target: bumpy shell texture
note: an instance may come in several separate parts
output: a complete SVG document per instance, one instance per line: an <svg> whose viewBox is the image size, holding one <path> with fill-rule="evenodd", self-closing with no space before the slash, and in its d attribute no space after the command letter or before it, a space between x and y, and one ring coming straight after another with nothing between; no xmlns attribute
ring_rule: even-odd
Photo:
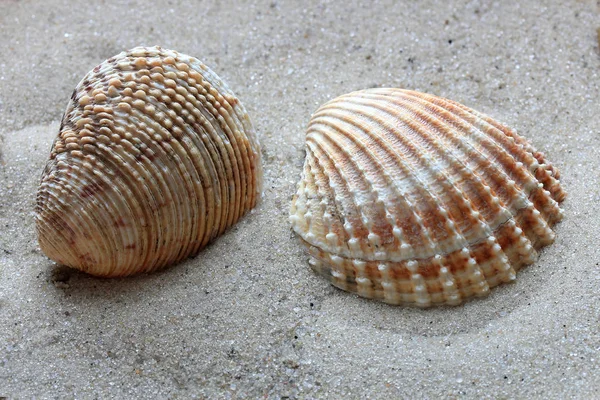
<svg viewBox="0 0 600 400"><path fill-rule="evenodd" d="M292 203L290 219L294 230L308 248L312 268L339 288L392 304L412 304L425 307L436 304L455 305L470 297L485 295L496 285L514 280L518 269L536 260L538 248L553 242L555 235L550 228L564 216L558 204L566 195L559 182L559 172L521 136L493 119L455 102L430 95L399 89L372 89L347 94L330 101L318 109L310 121L306 137L306 158L301 179Z"/></svg>
<svg viewBox="0 0 600 400"><path fill-rule="evenodd" d="M112 277L152 271L177 262L197 252L255 206L259 198L262 175L259 143L246 111L234 94L218 76L196 58L158 47L138 47L106 60L88 73L74 90L41 180L37 196L36 223L41 248L46 255L57 262L99 276Z"/></svg>

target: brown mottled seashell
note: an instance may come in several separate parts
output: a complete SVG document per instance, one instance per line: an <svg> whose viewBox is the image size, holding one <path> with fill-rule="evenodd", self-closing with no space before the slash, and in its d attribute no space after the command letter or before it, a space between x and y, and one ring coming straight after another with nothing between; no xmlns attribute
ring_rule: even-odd
<svg viewBox="0 0 600 400"><path fill-rule="evenodd" d="M564 216L558 204L566 195L558 181L559 172L521 136L493 119L455 102L434 96L400 89L372 89L347 94L324 104L312 117L306 135L306 158L301 179L292 203L290 219L294 230L308 248L313 269L339 288L392 304L414 304L425 307L436 304L458 304L468 297L486 295L491 287L514 280L518 269L536 260L538 248L553 242L555 235L550 228Z"/></svg>
<svg viewBox="0 0 600 400"><path fill-rule="evenodd" d="M158 47L138 47L106 60L87 74L74 90L41 180L37 196L36 223L41 249L49 257L59 263L99 276L112 277L152 271L184 259L196 253L256 205L259 198L262 175L259 144L246 111L234 94L218 76L196 58Z"/></svg>

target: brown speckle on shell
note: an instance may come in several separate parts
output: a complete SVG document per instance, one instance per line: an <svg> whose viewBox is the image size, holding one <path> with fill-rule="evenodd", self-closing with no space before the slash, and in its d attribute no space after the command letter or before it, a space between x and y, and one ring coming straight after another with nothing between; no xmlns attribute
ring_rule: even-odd
<svg viewBox="0 0 600 400"><path fill-rule="evenodd" d="M312 268L340 288L389 303L428 306L436 304L459 304L465 299L486 294L496 285L514 280L518 270L536 259L537 249L553 242L555 235L550 228L564 216L558 204L566 197L559 181L559 172L523 138L507 127L484 115L453 101L417 92L398 89L369 89L341 96L320 107L312 117L306 135L306 158L301 179L292 203L290 219L294 230L308 248Z"/></svg>
<svg viewBox="0 0 600 400"><path fill-rule="evenodd" d="M259 199L262 174L258 140L245 110L235 95L217 75L195 58L168 49L139 47L106 60L88 73L76 88L63 118L59 134L54 142L37 195L36 222L40 246L46 255L57 262L99 276L122 276L152 271L184 259L197 252L254 207Z"/></svg>

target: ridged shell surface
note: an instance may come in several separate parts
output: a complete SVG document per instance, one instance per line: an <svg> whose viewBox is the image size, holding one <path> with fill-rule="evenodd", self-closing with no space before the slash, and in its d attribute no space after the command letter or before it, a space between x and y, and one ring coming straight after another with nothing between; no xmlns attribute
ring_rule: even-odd
<svg viewBox="0 0 600 400"><path fill-rule="evenodd" d="M262 173L259 143L245 109L227 85L213 72L196 58L158 47L138 47L106 60L88 73L74 90L41 180L37 196L36 223L41 248L46 255L57 262L99 276L122 276L151 271L175 263L196 253L256 205L259 198Z"/></svg>
<svg viewBox="0 0 600 400"><path fill-rule="evenodd" d="M371 89L340 96L319 108L310 121L306 136L306 158L300 182L292 203L290 219L294 230L308 248L312 268L339 288L393 304L412 304L425 307L436 304L458 304L469 297L485 295L496 285L514 280L518 269L536 260L538 248L553 242L555 235L551 228L563 215L558 203L566 197L559 181L559 172L521 136L493 119L455 102L423 93L398 89Z"/></svg>

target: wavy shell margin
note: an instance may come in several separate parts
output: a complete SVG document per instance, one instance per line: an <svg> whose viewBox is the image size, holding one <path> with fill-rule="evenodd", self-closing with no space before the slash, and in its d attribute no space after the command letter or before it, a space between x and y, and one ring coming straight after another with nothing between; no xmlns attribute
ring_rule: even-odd
<svg viewBox="0 0 600 400"><path fill-rule="evenodd" d="M325 104L316 111L309 124L306 136L306 159L297 192L292 201L290 220L294 229L308 249L312 268L338 288L392 304L412 304L424 307L436 304L456 305L471 297L486 295L493 286L514 280L520 268L535 261L538 249L553 242L555 235L550 228L564 217L558 204L567 196L559 182L559 171L516 132L487 116L453 101L414 91L382 88L359 91L341 96Z"/></svg>

